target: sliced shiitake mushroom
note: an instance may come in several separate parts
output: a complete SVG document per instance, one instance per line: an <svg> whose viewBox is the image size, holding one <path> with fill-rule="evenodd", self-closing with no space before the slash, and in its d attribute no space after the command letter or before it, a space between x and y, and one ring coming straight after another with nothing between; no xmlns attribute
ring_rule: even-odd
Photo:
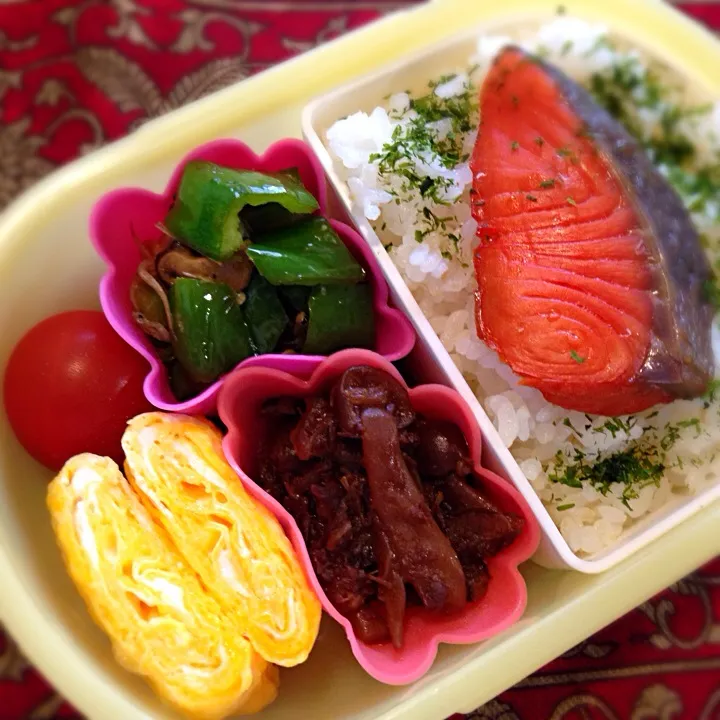
<svg viewBox="0 0 720 720"><path fill-rule="evenodd" d="M238 253L229 260L221 263L194 253L190 250L179 245L175 245L160 256L157 261L157 270L160 277L167 285L172 284L177 277L184 277L224 283L237 292L244 290L250 282L253 266L246 254L242 252Z"/></svg>
<svg viewBox="0 0 720 720"><path fill-rule="evenodd" d="M153 273L154 265L154 260L142 260L130 289L130 298L133 309L133 316L138 325L149 337L164 343L170 343L172 338L172 318L168 300L165 290Z"/></svg>

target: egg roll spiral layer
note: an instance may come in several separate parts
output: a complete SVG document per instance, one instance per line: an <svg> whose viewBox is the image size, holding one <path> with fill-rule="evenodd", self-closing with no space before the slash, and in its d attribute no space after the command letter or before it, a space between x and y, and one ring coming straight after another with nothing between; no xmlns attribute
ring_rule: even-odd
<svg viewBox="0 0 720 720"><path fill-rule="evenodd" d="M182 555L218 600L223 609L250 641L257 652L269 662L288 667L303 662L307 657L317 636L321 607L308 582L292 547L276 518L246 492L240 480L224 458L219 431L207 421L187 416L148 412L131 420L122 441L126 459L126 475L155 521L163 526Z"/></svg>
<svg viewBox="0 0 720 720"><path fill-rule="evenodd" d="M222 610L131 490L116 464L111 460L86 453L70 460L49 486L47 501L55 533L69 572L96 622L109 635L117 661L130 671L145 676L158 694L190 717L213 720L238 711L254 712L269 704L277 695L278 669L267 663L245 638L225 625Z"/></svg>

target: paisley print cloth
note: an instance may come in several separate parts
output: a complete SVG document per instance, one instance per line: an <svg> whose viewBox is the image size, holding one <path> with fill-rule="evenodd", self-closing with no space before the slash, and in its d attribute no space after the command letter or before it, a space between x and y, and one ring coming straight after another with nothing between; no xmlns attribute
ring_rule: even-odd
<svg viewBox="0 0 720 720"><path fill-rule="evenodd" d="M414 0L0 0L0 209L17 194L57 166L132 131L144 121L304 51L386 13L410 5ZM665 591L467 717L472 720L720 720L720 558ZM25 661L10 637L0 631L0 720L53 720L78 716ZM683 3L683 9L720 31L720 3Z"/></svg>

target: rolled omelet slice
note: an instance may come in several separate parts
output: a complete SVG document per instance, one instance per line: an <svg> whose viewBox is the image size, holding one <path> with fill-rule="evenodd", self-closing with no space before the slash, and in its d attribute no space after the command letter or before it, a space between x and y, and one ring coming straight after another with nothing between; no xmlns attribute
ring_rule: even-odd
<svg viewBox="0 0 720 720"><path fill-rule="evenodd" d="M55 534L68 570L96 623L109 635L116 658L123 667L146 678L159 696L191 718L215 720L236 712L256 712L277 697L278 669L265 661L246 640L225 625L222 610L134 494L115 462L109 459L86 453L72 458L50 484L47 499Z"/></svg>
<svg viewBox="0 0 720 720"><path fill-rule="evenodd" d="M220 432L208 421L187 416L155 412L141 415L130 421L122 440L126 461L126 475L154 519L163 526L180 552L260 655L269 662L288 667L306 661L316 639L321 613L320 601L310 587L292 546L276 518L246 492L239 478L224 458Z"/></svg>

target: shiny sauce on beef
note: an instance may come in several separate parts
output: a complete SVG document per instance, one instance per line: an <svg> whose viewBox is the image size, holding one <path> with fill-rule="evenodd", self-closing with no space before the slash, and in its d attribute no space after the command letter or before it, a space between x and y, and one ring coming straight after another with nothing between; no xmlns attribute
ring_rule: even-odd
<svg viewBox="0 0 720 720"><path fill-rule="evenodd" d="M351 622L359 640L368 644L389 643L402 648L405 611L408 605L419 605L432 612L453 613L484 596L490 579L486 561L512 542L522 529L522 518L499 509L485 494L472 469L467 442L457 425L422 416L413 410L407 390L388 373L367 365L348 368L324 395L302 399L279 397L266 402L263 408L268 430L260 455L258 482L290 512L301 530L318 580L332 605Z"/></svg>

